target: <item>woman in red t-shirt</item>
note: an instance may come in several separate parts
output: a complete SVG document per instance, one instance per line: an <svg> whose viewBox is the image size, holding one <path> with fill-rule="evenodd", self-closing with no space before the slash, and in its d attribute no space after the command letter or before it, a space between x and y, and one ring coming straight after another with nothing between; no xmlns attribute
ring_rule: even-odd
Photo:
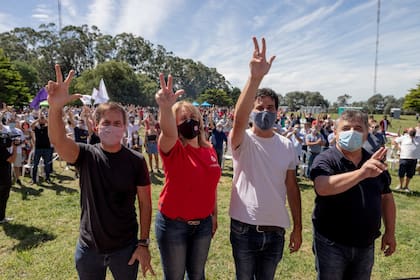
<svg viewBox="0 0 420 280"><path fill-rule="evenodd" d="M205 279L204 269L212 237L217 229L217 215L216 188L221 175L221 170L218 164L216 152L206 139L202 117L198 109L188 102L182 101L176 102L177 98L185 91L179 90L174 94L172 90L172 78L169 74L167 85L162 73L160 75L161 89L156 93L156 100L159 108L161 132L158 142L159 152L163 161L166 180L160 196L156 219L155 230L160 252L162 265L165 278L178 279L184 279L185 270L189 279Z"/></svg>

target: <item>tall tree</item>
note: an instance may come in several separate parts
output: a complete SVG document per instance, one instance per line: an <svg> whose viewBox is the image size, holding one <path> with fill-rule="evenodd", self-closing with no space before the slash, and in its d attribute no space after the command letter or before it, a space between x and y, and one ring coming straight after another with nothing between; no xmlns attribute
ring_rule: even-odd
<svg viewBox="0 0 420 280"><path fill-rule="evenodd" d="M420 113L420 82L415 89L410 89L409 93L405 96L404 105L403 103L403 108L408 111Z"/></svg>
<svg viewBox="0 0 420 280"><path fill-rule="evenodd" d="M11 104L15 105L19 107L28 104L30 96L29 93L29 89L25 86L25 82L22 79L20 73L16 70L14 66L10 61L4 54L3 50L0 48L0 102L4 102L7 104Z"/></svg>

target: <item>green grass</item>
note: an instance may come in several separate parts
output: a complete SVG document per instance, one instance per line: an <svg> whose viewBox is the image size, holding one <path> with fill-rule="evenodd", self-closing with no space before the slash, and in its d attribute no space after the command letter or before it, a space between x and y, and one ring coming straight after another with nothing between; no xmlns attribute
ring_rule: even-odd
<svg viewBox="0 0 420 280"><path fill-rule="evenodd" d="M38 186L30 186L28 176L22 179L26 187L13 187L8 204L7 215L15 218L11 223L0 225L0 279L78 279L73 259L78 233L80 210L78 180L74 180L74 171L61 168L59 162L55 162L55 173L52 177L53 184L42 183ZM396 233L398 245L396 253L390 257L384 257L379 250L381 240L377 240L375 262L372 278L377 280L415 277L420 277L420 218L420 175L415 175L410 186L414 193L394 192L397 208L397 222ZM219 227L212 243L206 268L207 279L234 279L234 267L229 238L229 222L228 211L232 178L231 162L227 162L218 188ZM302 195L303 221L303 244L300 251L292 255L286 250L277 270L276 279L315 279L314 257L311 248L312 238L311 213L313 208L314 194L311 181L303 180L299 182ZM156 278L148 276L148 279L162 279L162 272L153 226L152 227L151 237L152 241L151 248L153 268L157 274ZM157 174L152 178L153 186L152 194L155 214L159 194L164 180L163 175ZM391 170L393 179L392 188L398 183L395 170ZM414 117L410 125L416 125ZM286 231L286 238L288 239L290 231ZM401 124L408 120L401 119ZM393 125L398 121L393 119ZM113 279L109 274L107 279Z"/></svg>

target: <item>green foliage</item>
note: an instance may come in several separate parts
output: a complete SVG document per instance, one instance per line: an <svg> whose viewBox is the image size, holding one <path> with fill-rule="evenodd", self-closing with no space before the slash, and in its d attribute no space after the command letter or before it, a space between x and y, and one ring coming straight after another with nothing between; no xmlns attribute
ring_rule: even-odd
<svg viewBox="0 0 420 280"><path fill-rule="evenodd" d="M157 84L146 76L141 74L136 75L132 69L127 63L114 61L110 61L98 65L95 69L84 71L80 77L76 78L73 91L89 95L92 93L93 88L98 88L101 78L103 78L105 83L110 100L123 103L124 104L132 104L146 106L154 104L154 95L157 89Z"/></svg>
<svg viewBox="0 0 420 280"><path fill-rule="evenodd" d="M4 102L7 104L12 104L19 107L25 105L27 105L30 97L28 88L22 80L20 73L16 70L14 66L10 61L4 54L2 49L0 49L0 102Z"/></svg>
<svg viewBox="0 0 420 280"><path fill-rule="evenodd" d="M197 100L200 104L201 103L205 101L213 105L221 106L225 106L229 107L233 105L234 104L232 99L224 90L218 89L208 89L198 96Z"/></svg>
<svg viewBox="0 0 420 280"><path fill-rule="evenodd" d="M420 84L419 82L416 89L411 89L409 93L405 96L405 99L403 107L406 111L407 110L415 112L420 112Z"/></svg>
<svg viewBox="0 0 420 280"><path fill-rule="evenodd" d="M59 63L64 73L68 73L71 69L75 70L77 76L106 62L112 61L125 62L137 74L142 74L149 77L148 84L152 79L158 83L159 73L172 74L175 82L174 88L184 88L190 98L195 99L197 95L208 89L224 89L227 93L230 89L229 84L221 74L214 68L210 68L199 62L177 57L160 45L155 46L144 38L127 33L118 34L114 36L102 34L96 26L89 27L85 25L79 26L64 26L58 35L55 23L41 25L38 30L27 28L16 28L8 32L0 33L0 47L4 48L7 55L13 61L22 61L34 67L38 73L39 83L35 88L39 88L55 77L54 64ZM131 96L135 91L132 76L127 83L115 81L129 95L119 94L118 88L113 88L114 100L125 103L133 101L135 103L154 104L154 98L151 98L150 87L141 86L138 90L143 91L148 98L144 99L143 95ZM32 84L32 80L28 80L27 85ZM115 82L109 80L105 83ZM84 86L80 87L85 90Z"/></svg>
<svg viewBox="0 0 420 280"><path fill-rule="evenodd" d="M283 104L288 106L290 111L294 111L299 110L300 107L305 106L320 106L326 108L330 107L329 106L329 102L323 98L323 96L318 92L314 92L306 91L302 92L298 91L292 91L294 92L289 92L284 96L283 100L281 100L281 96L279 96L280 104Z"/></svg>
<svg viewBox="0 0 420 280"><path fill-rule="evenodd" d="M31 95L35 95L40 89L40 81L38 73L36 69L31 65L23 61L14 61L13 63L16 69L20 74L23 80L28 88Z"/></svg>

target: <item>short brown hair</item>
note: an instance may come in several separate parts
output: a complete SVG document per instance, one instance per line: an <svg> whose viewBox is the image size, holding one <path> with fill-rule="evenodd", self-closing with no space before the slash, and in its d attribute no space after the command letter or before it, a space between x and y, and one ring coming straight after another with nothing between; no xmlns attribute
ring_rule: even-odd
<svg viewBox="0 0 420 280"><path fill-rule="evenodd" d="M112 111L121 112L121 113L123 117L123 124L126 125L127 123L127 117L126 112L122 106L114 102L108 102L106 103L100 104L96 109L94 115L94 117L96 124L100 124L99 123L101 119L107 111Z"/></svg>

